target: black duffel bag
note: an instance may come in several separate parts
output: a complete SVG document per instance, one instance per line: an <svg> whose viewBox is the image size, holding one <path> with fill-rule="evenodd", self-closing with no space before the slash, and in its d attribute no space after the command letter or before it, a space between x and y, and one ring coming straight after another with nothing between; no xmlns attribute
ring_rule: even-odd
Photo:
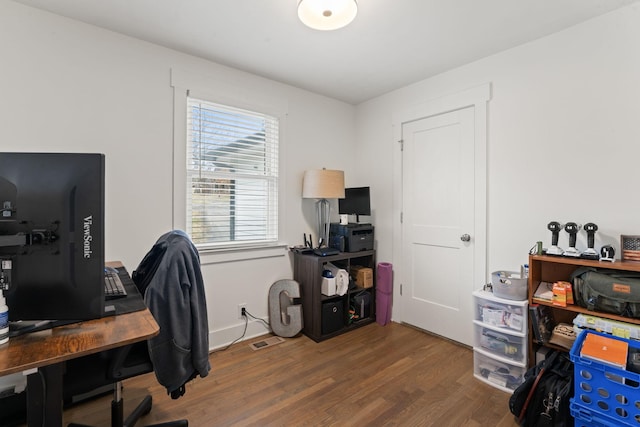
<svg viewBox="0 0 640 427"><path fill-rule="evenodd" d="M573 426L573 419L570 413L570 400L574 395L573 380L573 365L567 353L553 350L544 359L525 373L525 380L513 393L509 401L509 410L516 418L519 425L525 427L566 427Z"/></svg>
<svg viewBox="0 0 640 427"><path fill-rule="evenodd" d="M572 273L571 278L573 285L574 299L576 304L589 310L610 313L633 318L640 318L640 273L608 269L598 269L590 267L580 267Z"/></svg>

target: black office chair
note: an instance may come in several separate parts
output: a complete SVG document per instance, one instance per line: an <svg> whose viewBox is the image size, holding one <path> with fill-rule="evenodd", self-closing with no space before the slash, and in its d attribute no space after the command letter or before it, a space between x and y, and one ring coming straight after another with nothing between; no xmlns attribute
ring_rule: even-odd
<svg viewBox="0 0 640 427"><path fill-rule="evenodd" d="M143 415L151 410L151 397L147 396L127 419L123 421L122 380L138 375L154 371L158 382L167 388L167 392L176 400L185 393L185 384L197 376L205 377L210 369L208 354L208 325L204 285L200 269L200 261L197 249L186 234L178 229L161 236L133 273L132 278L140 294L145 296L145 302L160 327L160 334L144 342L69 361L64 379L64 399L73 393L82 393L110 384L115 384L112 406L112 426L131 426ZM191 349L192 359L185 360L181 349L176 350L177 345L173 345L178 338L187 340L189 344L181 347ZM184 301L170 296L181 295L183 285L193 299L187 299L188 307L179 306ZM188 426L186 419L157 425L165 427ZM175 352L180 354L180 365L175 365ZM176 313L180 313L180 317L174 318ZM69 426L80 427L80 423ZM189 330L183 331L188 323Z"/></svg>
<svg viewBox="0 0 640 427"><path fill-rule="evenodd" d="M106 385L113 389L113 400L111 406L111 427L127 427L132 426L143 416L150 412L152 405L152 397L148 394L131 413L128 417L124 420L124 405L122 389L122 380L153 371L153 366L150 359L146 342L140 342L130 345L68 361L64 378L64 395L65 401L71 401L76 397L98 390L104 390ZM180 420L153 425L155 427L188 427L188 420ZM68 427L89 427L82 424L72 423Z"/></svg>

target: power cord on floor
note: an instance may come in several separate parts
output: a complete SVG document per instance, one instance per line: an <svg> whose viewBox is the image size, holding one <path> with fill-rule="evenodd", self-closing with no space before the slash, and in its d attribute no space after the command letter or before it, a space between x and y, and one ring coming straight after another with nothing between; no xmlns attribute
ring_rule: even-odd
<svg viewBox="0 0 640 427"><path fill-rule="evenodd" d="M269 322L268 322L261 318L259 318L253 315L246 310L247 309L243 307L242 309L242 313L245 314L255 320L257 320L261 322L269 329L271 329Z"/></svg>
<svg viewBox="0 0 640 427"><path fill-rule="evenodd" d="M247 329L248 325L248 316L244 313L246 313L246 309L242 307L242 313L245 320L244 330L243 331L242 335L230 343L225 347L214 351L213 353L219 352L221 351L225 351L231 347L234 344L242 339L246 334Z"/></svg>
<svg viewBox="0 0 640 427"><path fill-rule="evenodd" d="M245 337L247 330L249 318L262 322L268 329L271 329L269 322L268 322L261 318L259 318L253 315L243 306L241 309L241 316L245 319L245 323L244 328L242 335L233 341L223 348L213 351L213 353L224 351L228 349L234 344L241 340L241 339Z"/></svg>

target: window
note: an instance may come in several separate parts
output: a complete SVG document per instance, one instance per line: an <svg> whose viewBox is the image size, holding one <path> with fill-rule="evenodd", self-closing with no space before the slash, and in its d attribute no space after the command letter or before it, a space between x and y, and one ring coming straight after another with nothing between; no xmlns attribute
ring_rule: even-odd
<svg viewBox="0 0 640 427"><path fill-rule="evenodd" d="M186 210L186 228L194 243L200 248L213 248L278 242L278 165L279 121L277 117L209 102L187 96Z"/></svg>

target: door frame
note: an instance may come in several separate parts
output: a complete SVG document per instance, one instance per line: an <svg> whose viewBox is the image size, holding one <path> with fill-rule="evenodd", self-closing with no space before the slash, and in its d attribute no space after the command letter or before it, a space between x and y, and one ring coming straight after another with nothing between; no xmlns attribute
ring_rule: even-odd
<svg viewBox="0 0 640 427"><path fill-rule="evenodd" d="M481 288L486 282L487 277L487 144L488 134L487 117L488 103L491 98L491 84L487 83L469 89L428 101L393 114L393 142L396 146L393 151L393 215L394 219L393 232L393 249L394 281L395 285L393 290L394 308L402 307L402 285L405 275L404 266L402 258L402 226L401 219L403 203L402 196L402 126L406 123L469 107L474 107L474 227L475 233L474 238L473 285L473 290ZM402 310L393 310L393 321L404 322L404 314ZM469 299L473 297L469 292Z"/></svg>

